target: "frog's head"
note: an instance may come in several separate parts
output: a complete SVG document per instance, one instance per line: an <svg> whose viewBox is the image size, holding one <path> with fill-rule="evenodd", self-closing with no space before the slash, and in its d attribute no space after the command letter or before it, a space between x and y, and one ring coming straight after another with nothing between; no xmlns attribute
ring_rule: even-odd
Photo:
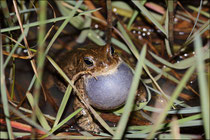
<svg viewBox="0 0 210 140"><path fill-rule="evenodd" d="M81 59L79 60L80 70L83 71L90 71L92 75L85 75L83 76L84 80L84 89L88 97L88 99L91 105L98 109L107 110L118 108L120 106L124 104L127 98L132 80L133 76L133 74L130 67L115 53L113 48L109 46L104 46L102 47L93 47L86 50L85 48L81 49L81 53L79 55Z"/></svg>
<svg viewBox="0 0 210 140"><path fill-rule="evenodd" d="M89 47L77 48L77 60L77 69L80 69L77 71L87 71L91 72L94 76L96 76L104 74L109 73L113 70L117 68L117 67L121 62L122 61L120 57L114 52L114 48L109 46L87 46Z"/></svg>

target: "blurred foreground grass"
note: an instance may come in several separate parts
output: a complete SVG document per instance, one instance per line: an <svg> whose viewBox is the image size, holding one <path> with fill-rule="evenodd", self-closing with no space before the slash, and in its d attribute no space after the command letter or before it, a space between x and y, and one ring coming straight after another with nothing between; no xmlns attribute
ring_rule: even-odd
<svg viewBox="0 0 210 140"><path fill-rule="evenodd" d="M46 1L31 2L20 1L9 3L5 1L0 1L3 18L1 25L0 49L1 101L1 109L4 113L1 115L0 122L6 127L1 127L0 135L2 139L22 137L25 138L57 138L80 139L105 139L109 138L120 139L123 137L128 138L146 138L150 139L155 137L172 139L173 138L187 138L191 139L200 138L204 138L209 139L209 113L209 81L210 77L209 70L209 22L208 15L205 8L209 6L208 1L201 1L196 9L191 3L185 5L194 10L194 15L186 14L186 8L179 10L183 14L178 14L173 8L174 5L182 7L178 0L176 3L168 2L163 6L147 1L132 1L128 3L121 1L112 1L112 8L115 13L112 20L117 23L113 28L113 36L111 39L112 44L120 48L133 56L138 61L135 70L135 75L128 99L125 105L124 111L120 110L116 111L116 115L122 115L122 116L116 128L110 127L98 114L92 107L91 112L106 130L96 136L88 132L78 134L77 136L61 134L63 133L53 133L60 128L69 120L77 114L81 109L77 110L71 114L66 119L60 120L63 113L72 89L76 90L70 79L67 77L48 54L54 44L65 31L72 32L64 28L68 26L74 27L79 33L76 42L82 43L89 39L94 43L100 46L105 45L106 41L102 38L106 31L101 28L106 27L106 21L104 21L102 4L95 2L99 8L94 8L94 2L81 0L77 2L73 1L55 1L50 3ZM38 105L40 93L40 89L45 91L42 84L44 63L47 58L51 63L66 80L71 85L67 89L56 117L43 114ZM145 82L148 95L148 100L144 103L140 103L138 108L145 118L151 122L151 125L131 126L127 125L133 105L133 99L142 69L144 69L144 75L147 75L147 79L141 79ZM21 100L16 100L16 75L15 71L17 66L16 59L22 59L30 62L34 75ZM159 48L148 41L154 39L149 37L139 41L134 38L133 32L138 22L145 22L149 24L154 30L158 31L164 44ZM193 24L189 35L177 49L175 44L176 38L173 33L179 28L170 22L173 14L189 24ZM185 100L180 100L179 97L184 89L197 90L189 86L189 81L195 74L198 79L198 101L200 97L200 105L192 106ZM169 97L157 82L157 81L162 77L177 84L174 90ZM149 105L152 94L149 92L153 92L167 100L161 111L158 107ZM181 130L186 127L193 128L198 126L204 129L203 133L199 134L189 133L181 133ZM186 58L179 61L175 61L176 57L180 57L183 53L188 54L193 54ZM27 109L20 105L27 99L31 109ZM159 113L155 120L144 112ZM35 36L35 48L29 41L31 36ZM183 75L177 76L175 70L183 70ZM37 15L37 21L30 20L31 15ZM100 28L92 27L95 22L102 27ZM32 26L36 28L37 34L33 34ZM138 28L137 32L139 33L145 29ZM60 13L59 18L57 15L56 6ZM54 121L53 125L49 125L49 120ZM53 17L49 18L49 8ZM169 121L163 121L170 117ZM184 28L179 30L185 32ZM56 22L61 22L57 26ZM22 119L12 119L17 117ZM25 55L24 51L28 52ZM24 123L19 120L24 120Z"/></svg>

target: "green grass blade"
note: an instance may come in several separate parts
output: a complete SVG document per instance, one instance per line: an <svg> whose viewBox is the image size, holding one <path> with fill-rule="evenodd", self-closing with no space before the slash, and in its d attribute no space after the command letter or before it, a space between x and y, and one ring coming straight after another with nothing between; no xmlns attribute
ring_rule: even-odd
<svg viewBox="0 0 210 140"><path fill-rule="evenodd" d="M96 9L84 11L84 12L78 14L78 16L87 15L89 15L94 12L97 11L101 10L103 8L96 8Z"/></svg>
<svg viewBox="0 0 210 140"><path fill-rule="evenodd" d="M167 36L165 29L163 27L151 14L140 2L136 0L132 0L132 1L142 12L145 16L151 20L154 25L156 25L156 27L160 30Z"/></svg>
<svg viewBox="0 0 210 140"><path fill-rule="evenodd" d="M129 48L136 58L140 57L139 56L139 53L132 41L129 36L126 32L122 25L121 25L118 21L117 26L125 39L124 41L126 42L129 47Z"/></svg>
<svg viewBox="0 0 210 140"><path fill-rule="evenodd" d="M146 84L149 84L153 82L152 79L148 78L149 79L145 79L141 80ZM162 77L162 73L159 74L155 76L154 77L155 81L157 81Z"/></svg>
<svg viewBox="0 0 210 140"><path fill-rule="evenodd" d="M56 119L54 123L53 128L57 125L60 120L61 117L65 108L71 93L72 89L72 87L70 86L68 86L63 98L61 104L57 113Z"/></svg>
<svg viewBox="0 0 210 140"><path fill-rule="evenodd" d="M0 95L1 93L1 98L3 106L3 110L5 117L7 127L8 133L10 139L14 139L14 138L11 125L10 123L10 119L9 119L10 117L8 105L8 101L7 97L6 86L5 77L3 63L3 57L2 42L2 35L0 35L0 70L1 84L0 93L1 91Z"/></svg>
<svg viewBox="0 0 210 140"><path fill-rule="evenodd" d="M36 75L34 75L31 81L27 90L28 91L30 91L32 89L33 85L34 84L36 79Z"/></svg>
<svg viewBox="0 0 210 140"><path fill-rule="evenodd" d="M67 76L62 70L55 62L51 57L47 56L47 58L49 61L58 72L71 86L71 87L75 87L74 86L73 84Z"/></svg>
<svg viewBox="0 0 210 140"><path fill-rule="evenodd" d="M61 17L50 19L43 22L46 24L59 21L64 20L68 18L68 16L64 16L66 17ZM0 33L1 32L2 33L12 31L21 29L20 28L20 26L13 26L15 27L10 27L1 29ZM40 22L38 21L36 22L34 22L26 24L23 25L23 28L30 27L32 27L40 25Z"/></svg>
<svg viewBox="0 0 210 140"><path fill-rule="evenodd" d="M202 138L198 135L184 134L180 134L180 139L185 140L186 139L190 139L188 140L193 139L200 139ZM173 138L171 134L160 134L158 138L161 139L169 139L167 140L171 139L174 139L174 136Z"/></svg>
<svg viewBox="0 0 210 140"><path fill-rule="evenodd" d="M196 62L198 74L199 87L201 104L202 114L203 122L205 133L206 139L210 139L210 126L209 128L210 122L210 105L209 96L209 92L207 84L208 82L205 75L205 66L204 62L202 58L203 57L202 42L200 37L198 36L196 36L195 39L194 44L197 57Z"/></svg>
<svg viewBox="0 0 210 140"><path fill-rule="evenodd" d="M125 44L118 40L114 38L111 38L111 43L112 43L125 51L130 54L131 54L131 52Z"/></svg>
<svg viewBox="0 0 210 140"><path fill-rule="evenodd" d="M169 15L168 8L166 12L165 26L166 33L167 35L165 36L170 36L168 35L169 33L169 27L168 29L169 23ZM172 57L172 52L170 47L169 40L166 38L164 39L165 41L166 50L169 56Z"/></svg>
<svg viewBox="0 0 210 140"><path fill-rule="evenodd" d="M109 139L112 137L106 137L108 136L103 137L99 136L80 136L69 135L65 136L58 136L54 137L56 136L52 137L48 137L47 139L54 139L52 140L56 139L60 139L58 140L65 139L69 139L72 140L70 139L75 140L84 140L82 139L87 140L102 139Z"/></svg>
<svg viewBox="0 0 210 140"><path fill-rule="evenodd" d="M63 1L71 5L75 6L76 5L76 1L65 0ZM83 4L81 4L80 9L84 10L88 10L88 9L87 5Z"/></svg>
<svg viewBox="0 0 210 140"><path fill-rule="evenodd" d="M40 123L44 129L48 130L52 129L51 128L48 123L43 114L38 106L36 106L36 109L34 113L37 117ZM33 108L34 104L34 98L31 94L31 93L28 92L27 94L26 92L26 96L32 108Z"/></svg>
<svg viewBox="0 0 210 140"><path fill-rule="evenodd" d="M29 136L30 134L31 133L23 132L13 132L15 138L19 137L20 139L20 137ZM8 134L7 136L8 132L2 131L0 131L0 138L3 139L9 139Z"/></svg>
<svg viewBox="0 0 210 140"><path fill-rule="evenodd" d="M198 126L202 126L203 125L203 121L201 120L195 120L191 121L188 121L178 126L183 127L189 127Z"/></svg>
<svg viewBox="0 0 210 140"><path fill-rule="evenodd" d="M40 94L40 88L41 86L40 81L42 81L44 63L45 59L44 53L45 45L44 40L46 32L46 24L44 24L45 19L46 21L47 15L47 2L45 1L39 1L40 9L39 14L39 18L40 26L37 38L38 38L38 49L39 51L37 55L37 71L38 77L36 80L33 92L34 97L33 101L31 98L31 101L33 102L30 102L31 106L33 109L32 120L36 121L36 114L37 116L37 117L40 122L40 123L46 130L50 130L51 128L46 120L43 115L41 111L38 106ZM28 101L31 96L33 99L33 96L32 95L27 93L28 94L28 97L27 95Z"/></svg>
<svg viewBox="0 0 210 140"><path fill-rule="evenodd" d="M20 9L19 14L25 14L26 13L27 14L31 12L36 12L34 11L39 10L39 8L35 9L36 8L29 8L31 9L27 9L21 10ZM10 12L10 16L15 16L15 13L13 11L11 14Z"/></svg>
<svg viewBox="0 0 210 140"><path fill-rule="evenodd" d="M93 30L89 30L88 37L88 38L98 45L101 46L103 46L107 43L102 39L101 39L99 35L94 31Z"/></svg>
<svg viewBox="0 0 210 140"><path fill-rule="evenodd" d="M125 138L130 139L141 139L142 137L142 139L146 138L148 134L140 133L136 134L127 134L126 133Z"/></svg>
<svg viewBox="0 0 210 140"><path fill-rule="evenodd" d="M138 87L139 81L140 76L142 71L144 61L146 53L146 44L143 48L139 57L135 72L132 83L130 88L129 95L128 97L124 108L125 108L124 112L118 124L118 126L114 136L113 139L121 139L122 137L126 126L130 115L130 111L131 112L133 107L134 101L135 96L137 87Z"/></svg>
<svg viewBox="0 0 210 140"><path fill-rule="evenodd" d="M199 11L199 8L197 8L191 5L187 6L188 8L197 12ZM210 18L210 17L209 13L201 10L200 13L208 18Z"/></svg>
<svg viewBox="0 0 210 140"><path fill-rule="evenodd" d="M201 111L200 107L196 107L198 106L194 107L190 107L177 110L175 109L176 110L171 110L166 113L170 114L189 114L196 113L200 113ZM143 109L147 111L156 112L160 112L158 113L162 112L162 109L161 108L157 108L149 106L145 106Z"/></svg>
<svg viewBox="0 0 210 140"><path fill-rule="evenodd" d="M128 30L130 30L130 28L136 18L138 14L138 11L135 10L133 13L132 17L131 17L127 26Z"/></svg>
<svg viewBox="0 0 210 140"><path fill-rule="evenodd" d="M185 69L191 67L194 63L192 62L195 62L196 58L195 56L185 59L181 61L178 62L180 63L177 63L173 64L160 57L155 54L151 52L149 52L153 57L154 58L161 63L169 67L176 69ZM210 58L209 55L209 48L207 52L206 50L203 54L202 60L203 59L208 59Z"/></svg>

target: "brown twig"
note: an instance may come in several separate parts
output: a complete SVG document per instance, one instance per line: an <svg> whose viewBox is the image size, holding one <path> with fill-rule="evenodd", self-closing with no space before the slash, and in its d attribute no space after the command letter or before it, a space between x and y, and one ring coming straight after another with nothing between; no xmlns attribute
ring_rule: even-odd
<svg viewBox="0 0 210 140"><path fill-rule="evenodd" d="M33 54L28 56L23 56L16 54L12 54L13 59L14 58L25 59L25 60L29 59L29 60L33 58L34 58L34 57L36 53ZM3 51L3 54L9 56L10 53L5 51Z"/></svg>

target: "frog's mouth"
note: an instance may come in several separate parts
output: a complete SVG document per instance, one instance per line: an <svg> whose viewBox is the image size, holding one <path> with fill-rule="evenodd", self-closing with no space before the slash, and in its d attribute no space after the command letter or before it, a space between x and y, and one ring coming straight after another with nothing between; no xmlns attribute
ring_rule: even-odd
<svg viewBox="0 0 210 140"><path fill-rule="evenodd" d="M133 76L131 69L126 63L122 62L118 65L118 66L115 71L105 75L99 75L95 77L87 77L85 78L84 87L86 93L89 101L92 106L98 109L107 110L115 109L119 107L124 104L127 98L131 84Z"/></svg>

